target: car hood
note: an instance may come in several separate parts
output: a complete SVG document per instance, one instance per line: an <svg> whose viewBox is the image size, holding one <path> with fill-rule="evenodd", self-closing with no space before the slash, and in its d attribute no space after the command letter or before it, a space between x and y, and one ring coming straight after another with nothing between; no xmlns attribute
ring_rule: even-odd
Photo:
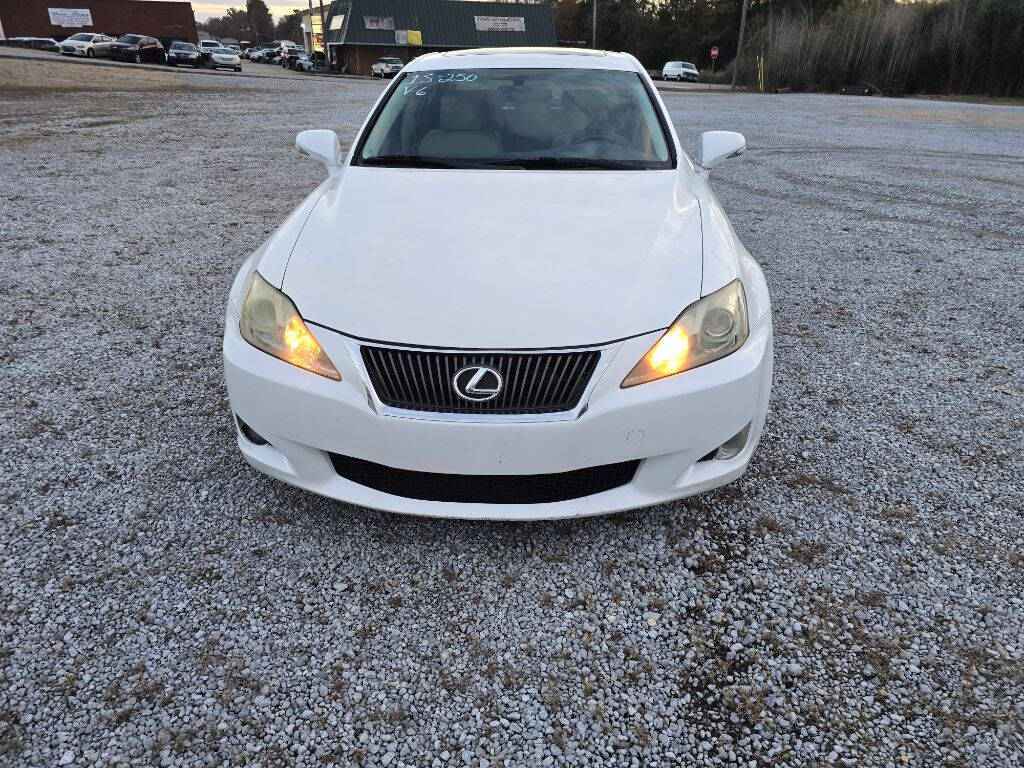
<svg viewBox="0 0 1024 768"><path fill-rule="evenodd" d="M699 205L685 183L685 173L674 171L552 171L395 169L352 166L317 201L295 243L281 285L306 319L356 337L413 345L466 348L540 348L599 344L664 328L699 295L702 275L702 243Z"/></svg>

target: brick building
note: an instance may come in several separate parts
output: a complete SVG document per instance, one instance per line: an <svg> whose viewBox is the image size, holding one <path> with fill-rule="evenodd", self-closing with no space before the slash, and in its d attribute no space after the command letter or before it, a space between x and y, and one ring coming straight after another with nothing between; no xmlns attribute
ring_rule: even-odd
<svg viewBox="0 0 1024 768"><path fill-rule="evenodd" d="M0 0L0 27L7 38L22 36L51 37L60 40L78 32L94 32L116 36L133 33L155 37L166 44L177 39L197 43L197 32L191 2L170 2L151 0Z"/></svg>

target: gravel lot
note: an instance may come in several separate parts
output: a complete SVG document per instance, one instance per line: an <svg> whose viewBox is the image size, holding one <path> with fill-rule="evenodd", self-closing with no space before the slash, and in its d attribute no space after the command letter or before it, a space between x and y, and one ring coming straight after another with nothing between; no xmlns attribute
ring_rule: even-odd
<svg viewBox="0 0 1024 768"><path fill-rule="evenodd" d="M0 166L3 314L0 377L5 389L0 454L0 765L440 765L1019 766L1024 762L1024 515L1024 377L1020 319L1024 312L1024 108L820 96L668 95L673 118L691 145L701 129L734 128L748 135L749 154L714 171L716 185L743 240L764 264L777 312L776 382L766 435L744 479L715 493L625 515L557 524L475 524L402 518L335 503L288 488L249 469L236 450L224 390L219 346L226 293L237 266L318 180L322 171L290 148L297 130L334 127L348 144L381 85L364 81L285 81L179 73L171 90L146 82L112 94L39 87L0 91Z"/></svg>

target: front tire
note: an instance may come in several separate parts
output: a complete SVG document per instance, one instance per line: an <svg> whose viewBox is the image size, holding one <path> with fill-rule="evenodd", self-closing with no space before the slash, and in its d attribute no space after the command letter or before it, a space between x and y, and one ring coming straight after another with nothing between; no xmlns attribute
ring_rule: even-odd
<svg viewBox="0 0 1024 768"><path fill-rule="evenodd" d="M95 56L93 49L89 48L91 49L87 49L86 53L86 57L89 58L94 58Z"/></svg>

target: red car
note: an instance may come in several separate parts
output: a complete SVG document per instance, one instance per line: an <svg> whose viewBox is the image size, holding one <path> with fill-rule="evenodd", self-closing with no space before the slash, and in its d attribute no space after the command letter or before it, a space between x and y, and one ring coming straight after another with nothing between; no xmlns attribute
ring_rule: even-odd
<svg viewBox="0 0 1024 768"><path fill-rule="evenodd" d="M146 61L164 63L166 59L164 47L156 38L134 34L122 35L117 41L110 44L109 53L110 58L125 61L132 61L139 63Z"/></svg>

